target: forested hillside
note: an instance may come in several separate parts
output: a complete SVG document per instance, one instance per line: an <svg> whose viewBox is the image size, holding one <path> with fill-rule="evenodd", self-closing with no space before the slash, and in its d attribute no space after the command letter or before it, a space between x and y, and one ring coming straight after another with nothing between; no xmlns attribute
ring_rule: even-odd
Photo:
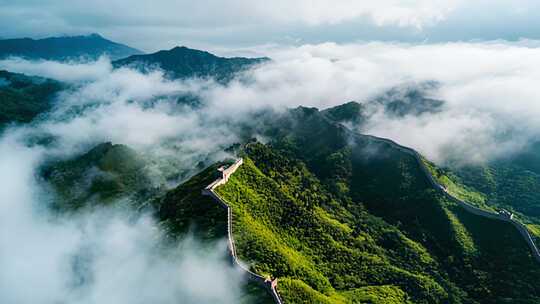
<svg viewBox="0 0 540 304"><path fill-rule="evenodd" d="M53 80L36 77L27 76L22 74L11 73L7 71L0 71L0 130L7 124L12 122L23 123L29 122L39 114L51 109L53 96L62 89L62 84Z"/></svg>

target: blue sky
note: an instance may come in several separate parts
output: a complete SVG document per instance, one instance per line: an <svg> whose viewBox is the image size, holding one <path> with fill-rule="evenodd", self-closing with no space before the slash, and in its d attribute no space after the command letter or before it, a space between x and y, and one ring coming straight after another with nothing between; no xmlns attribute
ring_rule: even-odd
<svg viewBox="0 0 540 304"><path fill-rule="evenodd" d="M267 44L305 44L331 41L341 43L378 40L422 43L451 41L540 39L540 0L380 0L376 1L284 0L265 1L253 0L208 0L204 1L170 0L153 1L129 0L62 1L58 0L0 0L0 37L43 37L53 35L97 33L147 51L169 48L179 44L204 48L226 48L245 47Z"/></svg>

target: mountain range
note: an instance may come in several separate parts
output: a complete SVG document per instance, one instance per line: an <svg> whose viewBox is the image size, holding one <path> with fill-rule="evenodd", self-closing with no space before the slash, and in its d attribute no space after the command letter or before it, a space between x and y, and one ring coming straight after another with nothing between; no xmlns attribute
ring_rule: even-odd
<svg viewBox="0 0 540 304"><path fill-rule="evenodd" d="M540 145L534 143L520 155L480 166L461 168L442 168L392 141L359 132L377 110L394 117L439 112L445 103L428 94L438 83L426 82L414 86L396 87L366 102L350 102L327 109L300 107L283 111L263 109L241 122L231 122L227 129L233 132L238 142L231 146L218 147L235 159L242 158L244 163L215 192L228 206L230 214L211 197L203 195L203 189L221 176L217 168L230 165L234 159L212 160L208 158L191 166L196 172L172 187L152 183L150 174L154 166L145 155L126 145L104 142L68 158L49 159L40 166L38 181L55 190L57 202L51 207L60 214L75 214L87 209L129 201L129 208L151 212L167 236L174 240L192 234L206 241L234 238L234 249L240 259L253 274L277 280L279 296L284 303L540 303L540 266L524 237L512 222L484 217L468 211L444 192L487 211L510 209L540 239L540 220L536 190L540 184ZM225 84L245 70L266 62L268 58L224 58L202 51L181 47L146 55L136 53L135 49L121 47L128 57L113 62L114 68L131 67L147 72L157 67L174 79L211 78ZM68 86L54 80L0 71L0 126L30 123L54 107L55 96ZM13 40L23 57L60 60L104 54L106 47L96 49L94 44L82 44L70 50L69 44L80 40L105 40L99 36L94 35L87 37L71 37L66 45L70 51L61 52L27 46L25 40ZM248 291L258 297L250 303L273 303L264 286L251 284ZM442 185L444 190L433 185L432 178Z"/></svg>
<svg viewBox="0 0 540 304"><path fill-rule="evenodd" d="M118 43L108 40L97 34L91 34L86 36L76 36L52 37L41 39L21 38L0 40L0 58L15 57L21 57L29 59L60 60L94 60L104 55L109 56L112 60L143 53L140 50Z"/></svg>
<svg viewBox="0 0 540 304"><path fill-rule="evenodd" d="M243 142L229 150L244 159L244 163L225 185L217 188L217 192L232 208L233 230L238 256L257 274L278 279L278 290L285 303L536 303L539 299L540 268L520 233L508 222L487 219L468 212L433 188L417 160L386 140L355 133L328 117L327 113L344 113L350 108L350 103L325 110L302 107L282 113L267 112L260 115L256 127L248 130L243 126ZM226 236L226 213L214 200L201 195L201 190L216 178L217 168L224 163L213 164L172 190L145 190L149 195L139 200L140 206L149 206L171 237L181 237L187 233L194 233L202 239L215 240ZM143 183L125 183L136 179L144 181L144 160L134 156L130 149L107 143L73 160L51 166L56 173L43 176L62 192L75 186L50 176L63 176L67 180L85 180L83 172L95 168L116 173L104 184L99 174L90 188L74 187L91 196L109 196L111 192L140 193ZM252 138L253 134L263 134L269 141L263 144ZM84 206L67 203L70 211ZM95 203L85 200L86 208Z"/></svg>

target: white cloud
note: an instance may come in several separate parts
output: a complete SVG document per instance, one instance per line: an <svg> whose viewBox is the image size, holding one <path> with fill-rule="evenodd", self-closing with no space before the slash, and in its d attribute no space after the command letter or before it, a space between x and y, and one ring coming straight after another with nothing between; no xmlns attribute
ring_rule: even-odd
<svg viewBox="0 0 540 304"><path fill-rule="evenodd" d="M402 84L436 80L442 87L432 96L447 101L443 113L418 117L392 118L379 115L369 124L367 132L384 137L389 137L419 150L433 160L441 162L450 157L458 157L460 161L480 161L507 154L519 149L530 140L538 137L540 128L540 109L539 90L535 84L540 76L540 54L537 41L524 41L514 43L501 41L470 43L452 43L419 45L392 43L371 43L340 45L329 43L276 50L269 54L277 63L259 69L254 72L255 82L248 86L233 86L219 92L219 99L224 105L228 102L258 103L287 106L304 105L323 107L340 104L352 100L363 102L388 89Z"/></svg>
<svg viewBox="0 0 540 304"><path fill-rule="evenodd" d="M56 79L62 81L67 81L71 82L76 81L87 81L96 80L110 73L112 66L107 58L104 57L99 59L96 63L88 64L76 62L68 63L63 63L51 61L29 61L18 58L10 58L2 60L2 67L7 70L16 70L20 73L35 75Z"/></svg>

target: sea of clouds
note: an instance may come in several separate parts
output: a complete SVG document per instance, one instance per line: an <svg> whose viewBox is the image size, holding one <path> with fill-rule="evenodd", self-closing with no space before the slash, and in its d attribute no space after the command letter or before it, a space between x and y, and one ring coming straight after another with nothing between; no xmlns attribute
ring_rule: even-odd
<svg viewBox="0 0 540 304"><path fill-rule="evenodd" d="M234 123L253 124L252 113L264 109L279 111L301 105L325 108L353 100L364 104L390 89L435 81L441 85L429 92L431 97L446 101L440 111L396 117L379 110L360 131L393 139L402 144L413 147L437 163L482 163L525 149L530 142L539 139L540 117L539 89L536 83L540 76L540 43L533 41L508 42L494 41L419 45L379 42L341 45L330 43L289 48L267 48L262 50L272 61L247 72L244 76L225 85L202 79L169 80L159 71L143 74L127 68L113 69L107 58L85 63L70 62L30 61L14 58L0 61L0 69L56 79L69 84L69 88L58 96L52 112L41 116L31 124L10 127L3 131L0 140L0 265L0 303L146 303L151 302L172 303L182 299L181 303L237 303L242 295L243 277L231 268L223 257L225 249L221 242L206 247L189 238L173 246L163 247L163 236L150 216L111 209L101 209L68 218L49 213L45 205L55 197L37 181L38 169L45 159L73 157L104 141L128 145L149 158L156 166L151 170L158 184L171 169L195 172L195 164L202 160L217 160L226 156L221 150L239 139ZM185 92L199 97L203 105L194 108L176 104L177 97ZM49 136L56 140L48 145L30 143L29 138Z"/></svg>

